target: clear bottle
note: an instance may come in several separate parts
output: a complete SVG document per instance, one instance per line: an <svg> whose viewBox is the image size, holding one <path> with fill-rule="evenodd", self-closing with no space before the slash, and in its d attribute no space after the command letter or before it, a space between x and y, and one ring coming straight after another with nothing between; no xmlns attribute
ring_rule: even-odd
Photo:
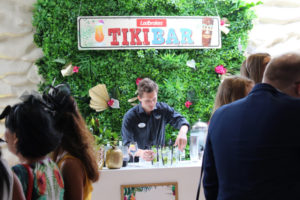
<svg viewBox="0 0 300 200"><path fill-rule="evenodd" d="M194 124L190 133L190 157L191 161L197 161L201 159L202 157L206 141L208 127L207 123L201 122L200 118L195 124Z"/></svg>

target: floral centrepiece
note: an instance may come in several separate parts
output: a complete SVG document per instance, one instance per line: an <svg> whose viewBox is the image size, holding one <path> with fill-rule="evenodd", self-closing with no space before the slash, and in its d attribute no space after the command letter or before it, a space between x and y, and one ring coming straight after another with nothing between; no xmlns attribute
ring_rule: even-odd
<svg viewBox="0 0 300 200"><path fill-rule="evenodd" d="M227 70L223 65L219 65L215 67L215 72L221 75L225 74L227 71Z"/></svg>

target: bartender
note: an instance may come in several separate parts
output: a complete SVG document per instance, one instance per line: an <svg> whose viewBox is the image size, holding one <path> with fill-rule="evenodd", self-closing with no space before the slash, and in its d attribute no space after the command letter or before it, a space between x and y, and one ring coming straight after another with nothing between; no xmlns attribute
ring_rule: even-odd
<svg viewBox="0 0 300 200"><path fill-rule="evenodd" d="M185 149L187 142L187 134L190 125L184 117L167 104L162 102L157 102L158 86L156 83L148 78L145 78L139 82L138 89L138 97L140 104L130 109L125 115L123 119L122 128L122 132L123 144L129 146L130 142L136 141L138 146L138 150L135 156L140 157L145 160L149 161L153 160L154 156L154 152L151 150L149 150L152 145L165 145L165 126L168 124L179 130L174 146L178 146L178 150L182 151Z"/></svg>

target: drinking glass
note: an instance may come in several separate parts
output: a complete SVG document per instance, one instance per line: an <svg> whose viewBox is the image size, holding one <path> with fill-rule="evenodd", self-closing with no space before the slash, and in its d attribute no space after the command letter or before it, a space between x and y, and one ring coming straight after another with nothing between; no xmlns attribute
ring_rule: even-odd
<svg viewBox="0 0 300 200"><path fill-rule="evenodd" d="M163 165L166 166L170 166L171 164L171 152L169 147L163 147L162 150L162 157Z"/></svg>
<svg viewBox="0 0 300 200"><path fill-rule="evenodd" d="M122 149L123 159L123 163L122 167L126 167L128 163L129 159L128 146L120 146L121 151Z"/></svg>
<svg viewBox="0 0 300 200"><path fill-rule="evenodd" d="M157 147L156 146L152 146L152 148L151 148L154 153L154 157L152 161L152 163L154 166L158 166L158 160L157 153L158 155L157 151Z"/></svg>
<svg viewBox="0 0 300 200"><path fill-rule="evenodd" d="M133 157L133 164L135 164L135 155L138 150L138 147L137 142L131 142L129 147L129 151Z"/></svg>

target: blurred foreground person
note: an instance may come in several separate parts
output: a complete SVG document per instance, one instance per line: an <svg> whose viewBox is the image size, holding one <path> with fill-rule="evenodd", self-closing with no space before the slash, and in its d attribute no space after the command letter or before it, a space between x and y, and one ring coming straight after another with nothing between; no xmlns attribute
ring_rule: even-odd
<svg viewBox="0 0 300 200"><path fill-rule="evenodd" d="M57 163L62 173L65 184L65 200L90 200L93 188L92 186L92 182L96 182L99 178L98 166L96 160L96 154L94 150L94 136L90 133L84 120L79 112L75 101L71 94L69 86L65 84L60 84L55 87L53 87L49 90L48 94L44 94L43 97L52 112L55 123L55 129L61 134L62 138L60 146L54 151L53 156L54 161Z"/></svg>
<svg viewBox="0 0 300 200"><path fill-rule="evenodd" d="M263 83L255 85L253 89L247 97L221 107L215 112L211 119L208 134L204 157L204 162L203 166L204 172L203 186L205 195L207 200L215 199L222 200L239 200L294 199L300 199L300 142L299 126L300 104L300 55L295 53L289 53L273 59L268 65L263 78Z"/></svg>
<svg viewBox="0 0 300 200"><path fill-rule="evenodd" d="M0 150L0 199L7 200L25 200L25 198L22 187L17 177L11 170L6 161L1 158L1 147Z"/></svg>
<svg viewBox="0 0 300 200"><path fill-rule="evenodd" d="M29 94L23 102L15 105L13 107L7 106L1 115L1 118L5 117L5 125L6 129L5 134L5 138L9 150L18 157L22 164L15 165L12 169L19 179L22 185L25 196L27 200L45 199L56 200L63 199L64 191L64 184L58 168L56 164L46 155L56 148L59 143L60 138L56 131L54 130L51 116L45 110L42 102L37 98Z"/></svg>

